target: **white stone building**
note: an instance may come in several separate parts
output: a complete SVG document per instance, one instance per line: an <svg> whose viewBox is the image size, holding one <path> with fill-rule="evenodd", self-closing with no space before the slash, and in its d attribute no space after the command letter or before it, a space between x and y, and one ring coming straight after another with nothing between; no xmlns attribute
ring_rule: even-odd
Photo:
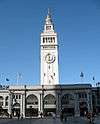
<svg viewBox="0 0 100 124"><path fill-rule="evenodd" d="M10 86L6 88L1 88L0 91L0 116L9 115L11 115L15 117L19 115L25 117L29 117L40 116L41 112L44 116L50 116L54 113L58 116L62 113L64 114L76 116L84 115L85 110L86 111L91 111L92 109L92 86L89 84L80 84L64 85L60 85L59 82L59 67L58 56L59 58L58 50L57 33L55 33L53 24L50 12L48 12L47 16L45 21L44 30L41 34L41 44L40 42L41 50L41 59L40 63L41 67L41 85L37 86L25 86L27 85L21 86Z"/></svg>

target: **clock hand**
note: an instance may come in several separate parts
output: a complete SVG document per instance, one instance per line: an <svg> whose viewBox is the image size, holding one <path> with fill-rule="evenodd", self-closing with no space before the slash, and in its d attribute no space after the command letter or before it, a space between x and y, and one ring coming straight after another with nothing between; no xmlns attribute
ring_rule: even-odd
<svg viewBox="0 0 100 124"><path fill-rule="evenodd" d="M52 80L53 78L53 76L51 75Z"/></svg>

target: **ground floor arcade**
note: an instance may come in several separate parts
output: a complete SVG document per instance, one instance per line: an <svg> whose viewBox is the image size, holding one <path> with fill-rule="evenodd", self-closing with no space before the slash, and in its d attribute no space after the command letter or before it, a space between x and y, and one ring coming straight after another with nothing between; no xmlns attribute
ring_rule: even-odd
<svg viewBox="0 0 100 124"><path fill-rule="evenodd" d="M9 88L8 92L3 98L3 95L1 93L0 100L0 114L6 113L6 115L11 115L14 117L20 116L21 117L31 117L50 116L60 116L61 112L62 113L68 116L84 116L84 113L89 111L92 110L92 106L91 89L90 85L71 85L62 85L60 86L37 86L31 87L25 86L21 87L15 86ZM8 98L5 102L6 97ZM6 102L7 104L4 103Z"/></svg>

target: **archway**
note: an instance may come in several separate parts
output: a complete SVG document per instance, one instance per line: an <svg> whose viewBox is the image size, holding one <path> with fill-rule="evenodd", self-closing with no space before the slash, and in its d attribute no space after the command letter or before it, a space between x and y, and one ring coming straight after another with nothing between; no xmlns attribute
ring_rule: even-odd
<svg viewBox="0 0 100 124"><path fill-rule="evenodd" d="M38 98L33 94L29 95L26 99L26 115L27 117L38 116Z"/></svg>
<svg viewBox="0 0 100 124"><path fill-rule="evenodd" d="M45 96L43 101L44 111L44 116L53 116L51 115L56 114L56 99L54 95L50 94L49 94Z"/></svg>
<svg viewBox="0 0 100 124"><path fill-rule="evenodd" d="M12 113L15 118L17 115L17 118L20 114L20 104L16 102L17 103L13 104Z"/></svg>
<svg viewBox="0 0 100 124"><path fill-rule="evenodd" d="M71 94L66 94L62 97L61 102L61 110L62 114L69 116L74 116L75 112L74 111L75 106L74 103L74 96Z"/></svg>
<svg viewBox="0 0 100 124"><path fill-rule="evenodd" d="M5 107L6 105L5 109L3 109L4 116L9 116L7 107L8 105L8 97L10 96L6 96L5 99Z"/></svg>
<svg viewBox="0 0 100 124"><path fill-rule="evenodd" d="M80 116L84 116L85 112L87 113L88 112L87 103L85 102L80 102L79 104L80 112Z"/></svg>

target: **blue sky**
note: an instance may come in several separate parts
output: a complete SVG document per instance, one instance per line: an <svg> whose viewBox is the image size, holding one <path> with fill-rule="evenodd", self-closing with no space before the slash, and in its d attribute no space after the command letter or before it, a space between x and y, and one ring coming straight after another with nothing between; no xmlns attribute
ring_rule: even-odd
<svg viewBox="0 0 100 124"><path fill-rule="evenodd" d="M100 81L100 0L44 0L0 0L0 84L16 84L16 76L17 72L22 73L22 79L20 79L19 84L36 84L34 85L40 84L40 61L39 63L40 57L40 33L42 32L46 15L47 15L47 9L50 8L52 12L52 16L55 27L56 32L58 33L59 51L59 64L60 80L60 84L77 83L81 81L80 76L81 70L84 74L84 78L82 83L89 82L94 83L91 77L95 76L95 82ZM10 80L9 82L5 82L5 78L9 78Z"/></svg>

